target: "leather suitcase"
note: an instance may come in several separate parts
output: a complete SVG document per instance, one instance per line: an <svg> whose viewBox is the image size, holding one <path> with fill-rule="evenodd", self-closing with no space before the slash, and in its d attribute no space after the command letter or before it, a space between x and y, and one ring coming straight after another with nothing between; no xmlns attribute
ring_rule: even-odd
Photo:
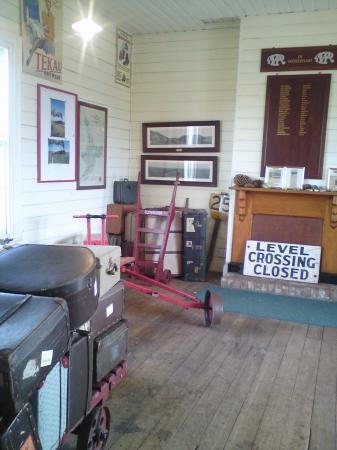
<svg viewBox="0 0 337 450"><path fill-rule="evenodd" d="M69 312L71 329L75 329L87 321L96 310L99 294L98 262L92 251L85 247L77 246L38 245L26 244L7 251L0 255L0 291L16 293L29 293L35 295L42 295L46 297L61 297L67 301Z"/></svg>
<svg viewBox="0 0 337 450"><path fill-rule="evenodd" d="M94 382L99 382L120 363L126 360L127 354L127 347L128 331L126 321L123 319L104 333L100 335L95 339L94 346Z"/></svg>
<svg viewBox="0 0 337 450"><path fill-rule="evenodd" d="M118 246L102 246L99 245L95 246L87 246L95 255L99 261L99 274L100 296L101 297L107 293L120 279L120 266L121 248Z"/></svg>
<svg viewBox="0 0 337 450"><path fill-rule="evenodd" d="M124 241L126 242L122 242L121 249L122 257L132 257L134 253L134 242L130 242Z"/></svg>
<svg viewBox="0 0 337 450"><path fill-rule="evenodd" d="M70 330L67 303L62 299L43 297L34 297L30 295L24 295L0 293L0 416L9 417L20 411L23 406L61 357L68 350L70 341Z"/></svg>
<svg viewBox="0 0 337 450"><path fill-rule="evenodd" d="M68 355L68 399L67 403L68 419L67 417L68 430L73 429L78 422L86 415L89 410L91 405L93 372L93 338L90 334L85 333L81 334L75 334L70 351Z"/></svg>
<svg viewBox="0 0 337 450"><path fill-rule="evenodd" d="M135 233L135 225L136 213L134 212L130 212L126 214L125 219L125 228L124 237L125 241L129 242L133 242L134 241Z"/></svg>
<svg viewBox="0 0 337 450"><path fill-rule="evenodd" d="M106 292L104 296L100 297L96 311L92 317L81 329L86 331L95 336L102 333L123 318L124 312L124 283L120 281L112 288Z"/></svg>
<svg viewBox="0 0 337 450"><path fill-rule="evenodd" d="M113 188L113 199L114 203L119 204L132 204L136 203L137 181L120 180L122 181L115 181Z"/></svg>
<svg viewBox="0 0 337 450"><path fill-rule="evenodd" d="M36 392L33 396L30 402L32 406L34 415L36 419L38 434L43 450L56 450L60 445L63 436L67 428L67 410L68 388L67 384L68 380L68 370L59 361L47 376L41 387Z"/></svg>
<svg viewBox="0 0 337 450"><path fill-rule="evenodd" d="M27 403L18 414L1 437L1 428L0 431L0 446L1 450L43 450L37 433L37 429L31 406Z"/></svg>
<svg viewBox="0 0 337 450"><path fill-rule="evenodd" d="M135 204L107 204L107 215L113 214L120 216L116 219L108 218L107 217L106 228L107 233L115 235L119 235L124 233L125 227L125 216L130 212L135 211Z"/></svg>

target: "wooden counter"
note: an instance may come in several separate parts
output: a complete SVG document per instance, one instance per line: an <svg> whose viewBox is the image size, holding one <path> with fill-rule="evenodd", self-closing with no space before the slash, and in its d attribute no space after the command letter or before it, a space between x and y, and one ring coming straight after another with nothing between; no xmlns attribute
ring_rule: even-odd
<svg viewBox="0 0 337 450"><path fill-rule="evenodd" d="M245 243L249 239L322 246L321 271L326 273L337 274L337 192L318 192L257 188L246 188L232 187L231 189L236 191L232 250L231 261L235 263L242 263L244 259Z"/></svg>

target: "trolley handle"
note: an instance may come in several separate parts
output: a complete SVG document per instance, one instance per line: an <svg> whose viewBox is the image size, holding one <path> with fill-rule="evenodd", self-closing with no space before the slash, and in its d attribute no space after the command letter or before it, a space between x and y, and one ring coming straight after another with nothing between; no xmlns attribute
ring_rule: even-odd
<svg viewBox="0 0 337 450"><path fill-rule="evenodd" d="M118 215L110 214L87 214L83 215L73 215L73 218L79 218L92 219L96 218L100 219L113 218L119 218L119 216Z"/></svg>

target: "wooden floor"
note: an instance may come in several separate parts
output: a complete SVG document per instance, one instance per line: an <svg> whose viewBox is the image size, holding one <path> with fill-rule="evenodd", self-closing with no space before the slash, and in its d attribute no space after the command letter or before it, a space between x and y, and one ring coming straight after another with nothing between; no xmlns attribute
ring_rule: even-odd
<svg viewBox="0 0 337 450"><path fill-rule="evenodd" d="M221 325L214 329L204 328L202 312L191 310L185 311L171 305L128 291L126 298L126 316L129 321L129 375L113 392L109 403L112 419L112 428L108 448L129 450L134 449L208 450L215 449L293 450L314 449L325 450L336 449L337 330L308 326L281 321L255 318L231 314L225 314ZM184 283L180 281L175 283L191 291L201 289L202 283Z"/></svg>

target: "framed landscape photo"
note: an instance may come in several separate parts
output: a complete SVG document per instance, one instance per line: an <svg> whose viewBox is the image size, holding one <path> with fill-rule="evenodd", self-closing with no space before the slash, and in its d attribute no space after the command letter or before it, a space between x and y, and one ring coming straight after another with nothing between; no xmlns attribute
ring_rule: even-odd
<svg viewBox="0 0 337 450"><path fill-rule="evenodd" d="M143 133L143 153L150 153L163 152L167 153L172 152L178 153L187 152L219 152L220 148L219 144L220 140L220 121L194 121L192 122L165 122L143 123L142 131Z"/></svg>
<svg viewBox="0 0 337 450"><path fill-rule="evenodd" d="M78 131L78 161L77 184L77 189L104 189L106 186L106 170L107 148L107 116L108 112L107 108L83 102L78 102L78 118L79 122Z"/></svg>
<svg viewBox="0 0 337 450"><path fill-rule="evenodd" d="M38 182L65 182L76 181L76 170L77 162L76 158L77 136L77 95L72 93L38 84L37 89L37 109L38 113L37 122L37 148L38 152L37 157L38 162L37 179Z"/></svg>
<svg viewBox="0 0 337 450"><path fill-rule="evenodd" d="M265 184L268 186L266 187L283 189L285 185L285 167L267 166L266 165L265 176Z"/></svg>
<svg viewBox="0 0 337 450"><path fill-rule="evenodd" d="M141 155L141 181L145 184L173 184L176 179L177 173L179 177L180 185L193 186L202 186L213 187L217 186L217 156L162 156L154 155L156 156Z"/></svg>
<svg viewBox="0 0 337 450"><path fill-rule="evenodd" d="M303 187L305 168L306 167L285 167L285 179L284 188L286 189L290 189L301 190Z"/></svg>
<svg viewBox="0 0 337 450"><path fill-rule="evenodd" d="M327 172L327 190L330 191L337 191L337 168L329 168Z"/></svg>

